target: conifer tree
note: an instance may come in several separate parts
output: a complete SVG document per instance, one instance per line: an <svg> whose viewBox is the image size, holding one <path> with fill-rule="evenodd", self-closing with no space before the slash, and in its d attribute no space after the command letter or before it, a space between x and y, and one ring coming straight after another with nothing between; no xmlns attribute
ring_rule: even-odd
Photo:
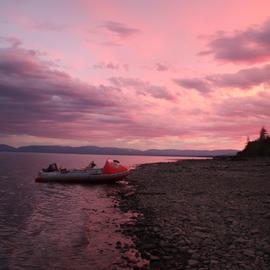
<svg viewBox="0 0 270 270"><path fill-rule="evenodd" d="M266 130L263 126L260 132L260 135L259 140L262 141L267 139L268 135Z"/></svg>

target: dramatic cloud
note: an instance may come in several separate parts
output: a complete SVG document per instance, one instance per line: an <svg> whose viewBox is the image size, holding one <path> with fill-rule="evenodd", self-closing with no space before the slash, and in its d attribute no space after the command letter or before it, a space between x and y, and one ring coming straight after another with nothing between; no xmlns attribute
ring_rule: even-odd
<svg viewBox="0 0 270 270"><path fill-rule="evenodd" d="M236 73L227 74L223 74L208 76L206 78L210 83L211 81L213 85L219 87L227 87L231 88L248 89L255 86L259 85L263 83L265 84L269 84L270 82L270 65L266 65L262 67L256 67L252 68L244 69L241 70Z"/></svg>
<svg viewBox="0 0 270 270"><path fill-rule="evenodd" d="M133 35L138 33L140 30L138 29L129 27L122 23L117 22L113 21L106 21L103 25L103 27L107 29L107 30L117 34L120 37L124 38L129 37Z"/></svg>
<svg viewBox="0 0 270 270"><path fill-rule="evenodd" d="M158 99L173 100L175 99L175 96L171 94L169 90L165 87L150 84L139 79L130 78L112 77L114 78L110 78L110 82L114 84L116 87L125 88L130 87L136 90L136 92L140 95L149 95L153 97Z"/></svg>
<svg viewBox="0 0 270 270"><path fill-rule="evenodd" d="M207 55L212 54L216 58L214 59L228 62L239 63L258 63L268 61L270 58L270 20L260 26L256 27L251 27L244 31L238 31L231 35L224 33L219 34L208 44L209 50L201 52L200 55Z"/></svg>
<svg viewBox="0 0 270 270"><path fill-rule="evenodd" d="M218 89L223 88L235 88L244 90L248 90L253 87L262 84L270 85L270 65L263 65L265 66L243 69L235 73L227 73L221 74L209 75L201 79L200 78L186 79L175 79L174 82L178 85L184 88L189 89L194 89L202 93L208 92L218 88Z"/></svg>
<svg viewBox="0 0 270 270"><path fill-rule="evenodd" d="M175 128L168 130L164 123L165 119L153 121L160 112L155 112L155 104L150 108L144 104L143 97L148 96L154 100L161 99L170 101L174 98L165 88L137 80L117 78L112 78L113 86L107 86L103 85L95 86L87 84L73 78L66 73L55 70L53 63L41 60L39 52L18 47L0 48L0 112L1 134L27 135L51 138L76 139L90 140L94 138L98 140L108 135L111 139L116 138L152 137L163 136L170 134L180 134L179 130ZM137 112L147 112L147 118ZM121 90L128 87L128 91Z"/></svg>
<svg viewBox="0 0 270 270"><path fill-rule="evenodd" d="M101 86L97 87L85 84L77 80L72 79L68 74L51 69L50 63L39 60L37 52L18 48L1 48L0 52L0 113L1 131L13 133L37 134L51 136L61 136L65 133L65 137L70 135L68 131L73 124L92 123L94 119L91 115L95 114L106 115L110 115L112 111L117 112L121 115L119 107L121 100L118 89L111 87ZM56 133L54 128L60 127L66 126L66 129L58 129Z"/></svg>
<svg viewBox="0 0 270 270"><path fill-rule="evenodd" d="M211 89L210 84L204 79L193 78L191 79L174 79L174 82L178 85L184 88L189 89L193 89L198 91L202 93L206 93L210 91Z"/></svg>

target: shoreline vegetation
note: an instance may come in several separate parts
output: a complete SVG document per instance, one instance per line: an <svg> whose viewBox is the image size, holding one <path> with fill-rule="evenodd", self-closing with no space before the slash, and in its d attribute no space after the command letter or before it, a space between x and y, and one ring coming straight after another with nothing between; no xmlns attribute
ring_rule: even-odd
<svg viewBox="0 0 270 270"><path fill-rule="evenodd" d="M242 151L238 152L237 155L239 157L270 157L270 138L265 128L263 126L260 131L259 137L255 140L254 141L250 141L248 137L247 139L247 143L245 147Z"/></svg>
<svg viewBox="0 0 270 270"><path fill-rule="evenodd" d="M198 269L202 270L211 269L251 269L270 269L270 158L220 158L222 159L194 160L184 160L168 163L157 163L141 165L131 172L128 178L128 185L120 187L118 195L120 202L120 207L123 212L139 212L135 224L122 225L123 232L132 237L136 246L143 259L147 260L149 264L142 267L134 266L134 262L127 259L127 265L137 269Z"/></svg>

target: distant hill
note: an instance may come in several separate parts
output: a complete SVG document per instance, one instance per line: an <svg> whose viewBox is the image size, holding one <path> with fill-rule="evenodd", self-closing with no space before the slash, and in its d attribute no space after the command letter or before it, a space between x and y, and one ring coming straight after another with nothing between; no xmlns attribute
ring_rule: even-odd
<svg viewBox="0 0 270 270"><path fill-rule="evenodd" d="M0 144L0 151L10 152L11 151L16 151L17 149L11 146L4 144Z"/></svg>
<svg viewBox="0 0 270 270"><path fill-rule="evenodd" d="M259 138L253 141L249 141L243 150L237 153L237 156L246 157L270 157L270 138L267 133L266 129L262 128L260 132L260 134Z"/></svg>
<svg viewBox="0 0 270 270"><path fill-rule="evenodd" d="M103 154L122 155L137 155L141 154L141 151L139 150L124 148L105 147L89 146L72 147L70 146L47 146L37 145L34 145L30 146L26 146L17 148L17 151L22 152L29 152L50 153L65 153L86 154Z"/></svg>
<svg viewBox="0 0 270 270"><path fill-rule="evenodd" d="M72 147L70 146L59 146L33 145L20 147L16 148L6 145L0 145L0 151L23 152L49 153L55 153L78 154L88 154L111 155L133 155L156 156L199 156L203 157L214 156L231 156L236 154L238 151L230 149L224 150L183 150L169 149L161 150L155 149L145 150L145 151L128 148L105 147L89 146Z"/></svg>

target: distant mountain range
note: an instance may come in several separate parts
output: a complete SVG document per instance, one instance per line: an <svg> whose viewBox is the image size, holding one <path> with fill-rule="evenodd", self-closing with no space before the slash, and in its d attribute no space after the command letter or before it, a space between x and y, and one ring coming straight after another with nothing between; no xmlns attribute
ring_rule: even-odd
<svg viewBox="0 0 270 270"><path fill-rule="evenodd" d="M77 154L88 154L111 155L132 155L155 156L195 156L199 157L222 156L231 156L236 154L237 150L230 149L220 150L184 150L168 149L162 150L154 149L144 150L139 150L127 148L106 147L88 146L73 147L69 146L59 146L33 145L20 147L16 148L5 144L0 144L0 152L23 152L46 153L54 153Z"/></svg>

